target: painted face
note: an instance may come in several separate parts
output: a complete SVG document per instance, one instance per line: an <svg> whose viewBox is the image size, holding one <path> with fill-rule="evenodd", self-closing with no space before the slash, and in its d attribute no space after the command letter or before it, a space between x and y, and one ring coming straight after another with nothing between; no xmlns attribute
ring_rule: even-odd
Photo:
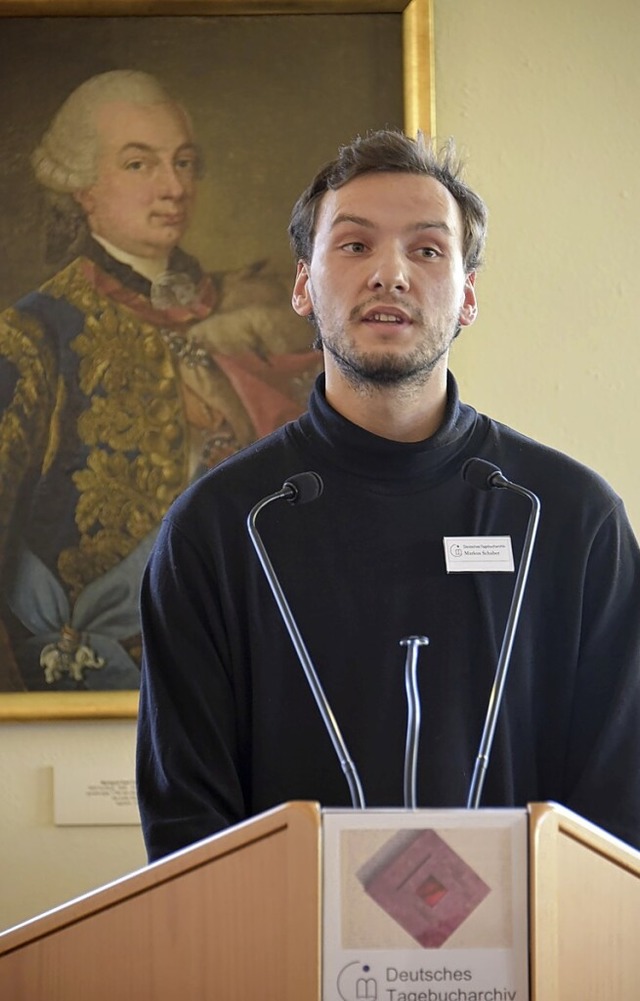
<svg viewBox="0 0 640 1001"><path fill-rule="evenodd" d="M148 258L166 256L177 244L186 230L195 195L198 156L187 120L179 107L169 103L143 105L124 102L108 102L98 109L96 122L99 139L96 183L75 196L85 210L91 231L127 253Z"/></svg>
<svg viewBox="0 0 640 1001"><path fill-rule="evenodd" d="M431 177L402 173L371 173L359 176L338 189L325 194L318 210L313 254L309 264L299 263L292 301L295 311L304 316L313 315L323 344L326 366L335 366L350 382L386 384L425 380L438 365L446 366L449 347L460 326L474 322L476 307L473 275L465 274L462 250L462 217L456 201L442 184Z"/></svg>

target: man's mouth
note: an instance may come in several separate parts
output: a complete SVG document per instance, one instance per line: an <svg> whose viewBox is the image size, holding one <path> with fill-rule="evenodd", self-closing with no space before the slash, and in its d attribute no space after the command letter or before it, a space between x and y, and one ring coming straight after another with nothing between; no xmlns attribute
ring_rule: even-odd
<svg viewBox="0 0 640 1001"><path fill-rule="evenodd" d="M395 314L381 313L375 312L377 313L370 314L365 317L366 320L384 323L399 323L403 322L403 318Z"/></svg>
<svg viewBox="0 0 640 1001"><path fill-rule="evenodd" d="M166 214L156 213L155 218L161 225L168 226L179 226L184 224L186 217L184 213L172 214Z"/></svg>
<svg viewBox="0 0 640 1001"><path fill-rule="evenodd" d="M404 325L412 322L411 318L403 311L393 307L387 307L383 308L373 308L366 311L362 316L362 322L372 322L393 325Z"/></svg>

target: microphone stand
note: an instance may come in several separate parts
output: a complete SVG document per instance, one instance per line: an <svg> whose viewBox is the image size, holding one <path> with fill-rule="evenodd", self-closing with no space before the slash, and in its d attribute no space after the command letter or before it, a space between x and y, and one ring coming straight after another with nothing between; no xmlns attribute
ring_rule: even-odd
<svg viewBox="0 0 640 1001"><path fill-rule="evenodd" d="M508 480L496 467L491 467L495 470L489 476L487 489L496 488L508 489L527 498L531 504L531 509L519 567L491 693L483 731L467 799L467 808L478 808L487 769L515 635L519 618L522 601L530 566L540 513L540 500L534 493ZM469 462L477 462L482 460L469 460Z"/></svg>
<svg viewBox="0 0 640 1001"><path fill-rule="evenodd" d="M298 474L298 478L315 476L319 482L319 490L307 497L298 495L296 491L296 477L291 477L283 486L281 490L259 501L251 510L247 519L247 526L249 534L285 625L304 672L333 745L348 784L353 808L365 809L364 795L356 768L349 754L339 727L323 689L274 569L256 526L257 516L264 507L273 501L284 498L293 503L314 500L322 490L321 479L315 474Z"/></svg>

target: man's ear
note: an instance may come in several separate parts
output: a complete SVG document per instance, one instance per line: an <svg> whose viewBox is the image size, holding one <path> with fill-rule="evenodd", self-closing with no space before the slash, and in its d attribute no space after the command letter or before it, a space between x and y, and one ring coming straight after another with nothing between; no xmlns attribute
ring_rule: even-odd
<svg viewBox="0 0 640 1001"><path fill-rule="evenodd" d="M295 312L299 315L305 317L309 316L313 311L313 305L311 299L309 284L309 276L307 264L303 261L299 261L297 265L296 276L293 289L292 298L292 305Z"/></svg>
<svg viewBox="0 0 640 1001"><path fill-rule="evenodd" d="M476 272L470 272L465 279L463 303L459 315L459 322L460 326L467 326L471 324L475 321L478 311L475 287Z"/></svg>
<svg viewBox="0 0 640 1001"><path fill-rule="evenodd" d="M91 187L86 189L77 190L72 193L73 198L81 207L87 216L91 214L95 206L95 200L93 196Z"/></svg>

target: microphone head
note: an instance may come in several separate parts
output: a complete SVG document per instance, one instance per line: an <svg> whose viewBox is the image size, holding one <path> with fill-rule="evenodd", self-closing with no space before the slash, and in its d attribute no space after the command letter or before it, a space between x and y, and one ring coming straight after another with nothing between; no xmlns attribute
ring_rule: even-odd
<svg viewBox="0 0 640 1001"><path fill-rule="evenodd" d="M462 468L462 473L463 479L471 485L478 489L489 491L497 486L503 485L506 481L500 469L494 464L488 461L478 457L472 457L465 462Z"/></svg>
<svg viewBox="0 0 640 1001"><path fill-rule="evenodd" d="M323 481L319 474L313 471L307 471L300 473L294 474L285 481L282 488L285 493L286 498L291 504L306 503L316 500L323 493Z"/></svg>

